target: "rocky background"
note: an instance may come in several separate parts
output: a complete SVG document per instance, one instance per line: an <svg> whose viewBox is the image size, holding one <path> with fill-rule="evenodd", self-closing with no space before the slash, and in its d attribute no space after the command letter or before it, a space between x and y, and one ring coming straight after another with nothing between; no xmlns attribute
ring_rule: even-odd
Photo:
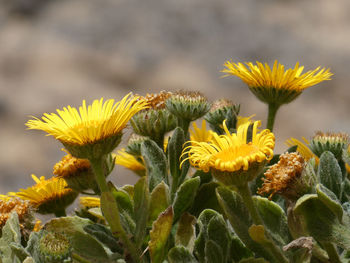
<svg viewBox="0 0 350 263"><path fill-rule="evenodd" d="M334 75L332 80L308 89L294 102L281 108L277 117L275 129L277 140L277 152L286 149L284 141L292 136L300 139L303 135L309 139L316 130L350 132L349 104L350 34L350 0L136 0L0 0L0 193L15 191L20 187L26 187L32 184L30 173L51 177L53 165L65 154L60 151L61 145L52 138L45 137L43 132L26 130L24 124L32 116L40 117L44 112L52 112L67 105L79 106L84 98L90 102L94 99L102 97L119 99L130 91L141 94L163 90L191 89L203 92L211 100L224 97L240 103L243 115L257 114L255 119L262 119L265 124L267 108L251 94L245 84L235 77L221 78L222 65L226 60L241 61L267 61L271 66L275 58L288 67L293 67L298 60L308 70L319 66L330 67ZM134 183L137 177L119 167L111 177L117 184Z"/></svg>

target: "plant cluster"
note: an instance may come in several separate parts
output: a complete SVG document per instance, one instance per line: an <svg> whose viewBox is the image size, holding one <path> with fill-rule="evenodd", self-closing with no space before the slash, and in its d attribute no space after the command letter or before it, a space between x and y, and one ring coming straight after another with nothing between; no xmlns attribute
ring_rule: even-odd
<svg viewBox="0 0 350 263"><path fill-rule="evenodd" d="M78 109L70 106L28 121L26 125L30 129L42 130L61 142L67 154L54 166L52 178L31 176L36 183L28 188L0 196L0 263L22 262L30 263L75 262L231 263L286 262L296 263L319 262L350 262L350 150L348 134L317 132L310 142L304 138L304 143L292 137L285 143L290 147L282 154L274 153L275 135L272 131L277 110L284 104L290 103L307 88L330 78L332 74L328 70L319 68L305 73L297 62L295 68L286 70L276 61L272 68L261 63L235 63L227 61L223 73L240 77L257 98L268 105L267 128L261 128L261 121L253 121L254 115L248 117L240 116L240 107L225 99L211 103L199 92L180 91L173 93L165 91L144 96L128 94L120 101L99 99L88 105L84 101ZM117 163L133 171L140 177L135 185L116 186L107 179ZM134 132L125 147L114 153L129 122ZM66 215L66 208L79 197L80 205L72 215ZM53 219L43 223L35 219L37 214L55 214ZM202 119L201 126L194 121Z"/></svg>

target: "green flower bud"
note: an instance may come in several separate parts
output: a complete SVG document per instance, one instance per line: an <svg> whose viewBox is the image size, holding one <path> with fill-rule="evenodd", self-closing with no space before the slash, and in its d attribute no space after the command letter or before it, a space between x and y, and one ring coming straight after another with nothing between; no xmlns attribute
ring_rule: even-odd
<svg viewBox="0 0 350 263"><path fill-rule="evenodd" d="M37 244L37 247L40 261L43 262L50 263L63 262L70 258L71 251L71 247L69 239L63 234L58 233L54 232L49 232L44 230L41 232L41 236Z"/></svg>

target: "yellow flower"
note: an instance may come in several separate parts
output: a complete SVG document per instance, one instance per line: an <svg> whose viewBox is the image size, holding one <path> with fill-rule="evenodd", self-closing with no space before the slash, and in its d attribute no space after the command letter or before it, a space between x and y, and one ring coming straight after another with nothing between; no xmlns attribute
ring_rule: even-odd
<svg viewBox="0 0 350 263"><path fill-rule="evenodd" d="M200 129L194 121L192 125L193 127L194 128L189 130L190 134L190 137L191 141L202 142L208 142L211 140L213 132L211 130L207 130L206 127L206 121L204 120L202 120L202 125Z"/></svg>
<svg viewBox="0 0 350 263"><path fill-rule="evenodd" d="M92 145L105 142L103 146L105 147L109 146L107 153L110 152L119 144L122 130L125 128L130 118L139 111L147 107L147 103L137 97L132 97L131 92L120 101L115 103L112 98L104 102L102 97L100 100L94 100L92 104L87 107L85 100L79 108L79 112L76 108L70 106L62 108L64 110L57 110L57 114L53 113L49 114L45 113L42 119L34 118L26 123L29 129L33 129L42 130L53 136L60 141L66 146L81 146ZM74 150L68 147L69 152L77 157L83 158L75 154ZM106 152L101 153L106 155Z"/></svg>
<svg viewBox="0 0 350 263"><path fill-rule="evenodd" d="M89 208L100 207L100 198L96 197L87 197L83 196L85 197L80 197L79 201L81 206L85 208Z"/></svg>
<svg viewBox="0 0 350 263"><path fill-rule="evenodd" d="M139 175L141 176L145 175L145 167L141 158L141 157L138 159L133 155L130 154L125 151L125 148L122 148L122 149L118 151L116 155L115 154L116 159L115 163L118 165L124 166L126 168L133 171Z"/></svg>
<svg viewBox="0 0 350 263"><path fill-rule="evenodd" d="M254 114L248 117L238 116L237 117L237 121L236 128L238 128L238 127L247 123L252 123L251 117L252 118L256 115Z"/></svg>
<svg viewBox="0 0 350 263"><path fill-rule="evenodd" d="M309 161L310 159L315 158L317 164L319 162L319 158L310 150L309 146L310 144L307 139L303 137L302 139L304 140L305 144L302 142L294 138L290 138L290 139L286 141L286 145L290 147L295 146L296 144L297 148L296 151L306 160L304 161Z"/></svg>
<svg viewBox="0 0 350 263"><path fill-rule="evenodd" d="M299 65L299 61L295 66L293 70L292 68L285 70L284 65L280 64L276 59L272 70L267 63L263 64L257 61L255 66L252 62L246 62L247 67L242 63L234 63L227 60L224 65L226 68L221 71L228 74L224 76L234 75L242 79L250 88L253 93L262 101L269 104L274 103L281 105L292 101L305 89L317 84L325 80L329 80L332 75L328 69L317 67L316 69L308 71L302 74L304 67Z"/></svg>
<svg viewBox="0 0 350 263"><path fill-rule="evenodd" d="M18 192L9 193L13 196L19 197L24 200L28 200L33 207L37 208L38 212L43 214L50 213L55 213L60 212L65 209L65 207L72 203L75 199L78 194L71 189L67 187L66 181L62 178L54 177L46 180L44 176L38 178L33 174L32 177L36 184L26 189L22 189Z"/></svg>
<svg viewBox="0 0 350 263"><path fill-rule="evenodd" d="M221 176L226 177L235 172L244 174L244 172L251 168L258 170L264 165L266 160L270 160L273 156L273 150L275 143L275 135L268 130L264 130L257 134L257 129L261 124L260 120L253 123L252 140L247 142L247 135L250 124L247 123L238 127L237 133L230 134L224 122L225 135L218 135L213 132L213 137L210 142L205 142L189 141L192 143L184 149L183 156L188 155L182 162L188 159L193 166L205 172L213 171L211 172L218 180L222 180ZM255 173L254 176L245 179L252 180L256 175ZM236 180L231 178L228 182L235 184L232 180Z"/></svg>

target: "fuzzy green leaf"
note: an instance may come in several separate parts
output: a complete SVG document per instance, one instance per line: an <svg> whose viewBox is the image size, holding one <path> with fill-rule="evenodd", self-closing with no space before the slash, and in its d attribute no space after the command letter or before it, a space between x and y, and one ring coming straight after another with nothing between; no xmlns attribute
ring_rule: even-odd
<svg viewBox="0 0 350 263"><path fill-rule="evenodd" d="M175 245L178 246L182 246L186 247L191 253L193 251L195 238L195 228L196 218L188 213L185 212L181 217L179 221L179 222L175 237Z"/></svg>
<svg viewBox="0 0 350 263"><path fill-rule="evenodd" d="M212 240L207 240L205 246L205 263L225 263L225 261L222 248L216 243Z"/></svg>
<svg viewBox="0 0 350 263"><path fill-rule="evenodd" d="M248 258L253 256L253 254L249 249L245 247L241 240L236 236L232 236L231 239L231 245L230 249L231 257L234 261L235 262L237 262L244 258Z"/></svg>
<svg viewBox="0 0 350 263"><path fill-rule="evenodd" d="M197 178L192 178L186 181L181 185L176 193L173 203L174 213L174 222L175 222L179 219L183 212L187 211L192 205L194 200L197 193L198 188L200 184L200 178L196 177Z"/></svg>
<svg viewBox="0 0 350 263"><path fill-rule="evenodd" d="M0 257L2 261L2 263L15 263L20 262L18 258L9 245L9 244L13 243L21 245L20 244L21 240L20 227L18 216L16 212L13 212L8 219L2 229L2 234L0 240Z"/></svg>
<svg viewBox="0 0 350 263"><path fill-rule="evenodd" d="M316 185L316 189L319 200L323 202L338 218L339 222L342 222L343 214L343 210L341 205L334 193L321 184Z"/></svg>
<svg viewBox="0 0 350 263"><path fill-rule="evenodd" d="M146 229L149 212L150 200L150 196L147 183L147 177L141 177L135 185L134 190L134 207L135 211L134 212L136 224L135 237L135 241L138 247L139 246L143 243L143 241L146 233Z"/></svg>
<svg viewBox="0 0 350 263"><path fill-rule="evenodd" d="M165 210L170 204L170 197L169 188L163 181L155 187L152 192L150 198L150 205L149 212L148 225L152 225L152 222L156 220L161 212Z"/></svg>
<svg viewBox="0 0 350 263"><path fill-rule="evenodd" d="M152 191L161 181L165 181L165 183L168 183L167 160L165 155L163 151L157 144L157 143L151 140L145 140L141 145L141 154L145 163L146 167L146 172L148 179L149 187L149 191Z"/></svg>
<svg viewBox="0 0 350 263"><path fill-rule="evenodd" d="M323 152L320 158L318 170L318 176L321 183L329 189L339 198L340 200L341 196L342 172L337 160L331 152L327 151Z"/></svg>
<svg viewBox="0 0 350 263"><path fill-rule="evenodd" d="M256 258L250 257L252 258L248 258L240 260L239 263L269 263L269 261L264 260L266 259L260 258Z"/></svg>
<svg viewBox="0 0 350 263"><path fill-rule="evenodd" d="M213 241L220 247L222 251L222 256L225 263L229 258L230 241L231 241L229 230L224 219L222 215L218 214L210 220L210 221L207 228L208 238L208 239Z"/></svg>
<svg viewBox="0 0 350 263"><path fill-rule="evenodd" d="M174 131L169 141L167 151L169 163L170 171L171 175L173 179L173 183L178 183L179 178L181 174L180 163L180 159L185 141L184 131L179 127L177 127ZM177 186L177 184L175 188L176 190Z"/></svg>
<svg viewBox="0 0 350 263"><path fill-rule="evenodd" d="M193 256L188 249L182 246L178 246L174 247L169 251L168 256L169 263L197 263L196 259Z"/></svg>
<svg viewBox="0 0 350 263"><path fill-rule="evenodd" d="M304 222L308 231L317 241L322 242L333 242L339 246L345 249L350 250L350 227L348 219L344 220L347 224L342 224L339 220L337 215L324 204L316 194L308 194L310 195L305 195L298 200L294 208L295 213L299 214L303 216Z"/></svg>
<svg viewBox="0 0 350 263"><path fill-rule="evenodd" d="M263 220L265 226L269 232L270 235L278 245L282 246L287 244L290 240L290 236L288 228L287 218L283 210L280 206L273 202L265 198L258 196L254 196L253 199L255 203L259 213Z"/></svg>
<svg viewBox="0 0 350 263"><path fill-rule="evenodd" d="M215 211L210 209L205 209L199 216L197 222L197 224L199 228L199 233L197 238L195 241L195 253L200 262L204 262L205 260L205 247L206 241L208 238L207 230L208 226L209 223L212 218L218 215L219 214Z"/></svg>
<svg viewBox="0 0 350 263"><path fill-rule="evenodd" d="M197 216L205 209L212 209L221 213L222 211L215 194L215 191L219 184L215 182L210 182L208 183L202 184L199 188L198 192L193 203L193 205L191 209L191 214Z"/></svg>
<svg viewBox="0 0 350 263"><path fill-rule="evenodd" d="M166 251L165 247L169 236L171 231L173 220L174 213L172 207L169 208L159 215L159 216L152 226L152 230L150 232L150 240L148 244L149 248L150 255L152 263L161 263L166 255Z"/></svg>
<svg viewBox="0 0 350 263"><path fill-rule="evenodd" d="M262 256L267 259L273 260L269 253L259 244L253 241L248 232L249 227L252 225L252 221L246 208L240 195L234 191L231 190L226 187L218 187L216 190L218 201L230 222L237 235L247 247L258 255Z"/></svg>

